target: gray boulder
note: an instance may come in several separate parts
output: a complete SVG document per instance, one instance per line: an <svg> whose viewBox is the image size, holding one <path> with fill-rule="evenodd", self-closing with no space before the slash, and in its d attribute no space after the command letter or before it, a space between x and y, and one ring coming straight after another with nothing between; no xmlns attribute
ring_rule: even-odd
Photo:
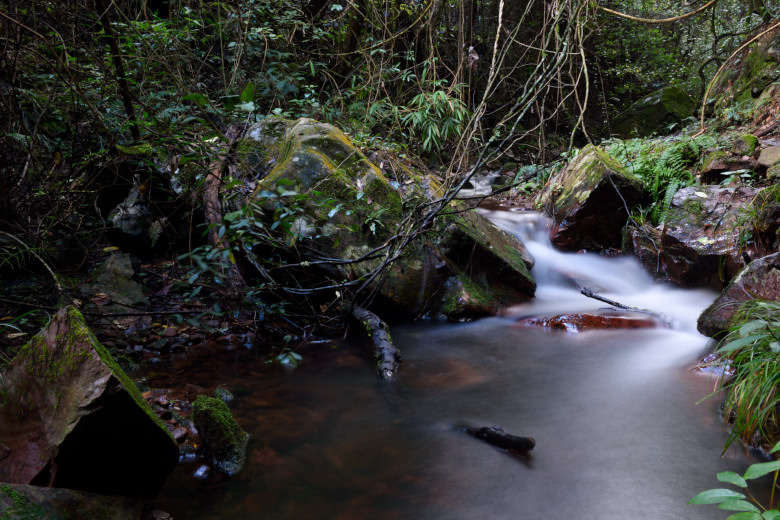
<svg viewBox="0 0 780 520"><path fill-rule="evenodd" d="M671 125L676 124L693 115L697 104L688 94L678 87L671 86L663 88L643 98L615 117L610 126L612 135L622 138L643 137L656 133L668 133L668 129Z"/></svg>

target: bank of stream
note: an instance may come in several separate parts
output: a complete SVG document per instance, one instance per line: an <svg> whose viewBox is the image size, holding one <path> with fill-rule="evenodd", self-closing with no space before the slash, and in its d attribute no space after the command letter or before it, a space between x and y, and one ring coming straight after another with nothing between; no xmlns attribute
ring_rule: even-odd
<svg viewBox="0 0 780 520"><path fill-rule="evenodd" d="M429 320L392 326L393 339L405 358L395 383L378 380L359 341L302 347L303 364L291 372L268 366L241 346L217 355L205 349L169 355L147 370L146 385L170 389L188 383L209 387L223 385L235 393L234 415L252 437L246 469L232 478L194 477L203 462L196 458L183 459L153 505L183 519L428 519L623 520L627 518L709 520L728 517L729 512L685 504L697 492L718 486L714 474L727 470L742 472L757 456L736 443L720 457L728 432L719 419L717 397L696 403L714 390L716 376L690 371L707 350L708 339L695 331L695 318L716 296L711 291L678 289L653 283L633 259L566 254L552 250L545 241L544 220L533 212L489 212L492 219L523 238L537 261L533 274L539 284L536 300L507 309L504 315L461 324ZM669 328L609 330L572 333L517 326L517 318L599 309L605 305L580 294L572 279L627 305L663 312ZM462 432L465 426L501 425L508 433L536 438L536 448L526 458L500 451Z"/></svg>

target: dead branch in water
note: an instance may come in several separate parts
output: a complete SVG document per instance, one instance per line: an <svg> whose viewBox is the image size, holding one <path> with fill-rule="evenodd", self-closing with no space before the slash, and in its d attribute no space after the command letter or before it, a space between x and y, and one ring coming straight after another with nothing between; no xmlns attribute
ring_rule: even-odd
<svg viewBox="0 0 780 520"><path fill-rule="evenodd" d="M360 306L354 305L351 311L352 316L364 325L375 346L374 351L374 356L377 362L377 368L382 378L389 381L393 379L397 371L401 361L401 356L399 351L393 344L389 333L387 324L372 312Z"/></svg>
<svg viewBox="0 0 780 520"><path fill-rule="evenodd" d="M535 440L530 437L523 437L515 436L505 432L500 426L491 426L493 427L471 428L466 428L466 432L475 437L499 448L514 452L521 454L526 454L535 447Z"/></svg>

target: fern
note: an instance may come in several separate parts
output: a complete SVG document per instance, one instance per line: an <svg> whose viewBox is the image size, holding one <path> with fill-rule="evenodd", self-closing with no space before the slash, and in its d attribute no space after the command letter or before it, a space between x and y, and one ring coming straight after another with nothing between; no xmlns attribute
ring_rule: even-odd
<svg viewBox="0 0 780 520"><path fill-rule="evenodd" d="M673 198L677 191L680 184L679 180L674 180L666 186L666 190L663 199L655 204L651 216L651 220L656 224L663 224L666 218Z"/></svg>

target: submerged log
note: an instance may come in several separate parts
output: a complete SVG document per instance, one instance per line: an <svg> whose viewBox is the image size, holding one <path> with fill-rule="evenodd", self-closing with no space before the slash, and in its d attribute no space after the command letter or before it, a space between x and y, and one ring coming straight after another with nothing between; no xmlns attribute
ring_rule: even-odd
<svg viewBox="0 0 780 520"><path fill-rule="evenodd" d="M493 427L471 428L466 428L466 432L477 438L502 449L521 454L526 454L535 447L535 439L528 437L521 437L512 435L507 433L499 426L491 426Z"/></svg>
<svg viewBox="0 0 780 520"><path fill-rule="evenodd" d="M387 324L372 312L359 306L354 305L351 313L353 317L361 322L365 327L374 344L374 356L376 360L378 372L384 379L389 381L393 379L401 361L401 354L393 344L390 337Z"/></svg>

